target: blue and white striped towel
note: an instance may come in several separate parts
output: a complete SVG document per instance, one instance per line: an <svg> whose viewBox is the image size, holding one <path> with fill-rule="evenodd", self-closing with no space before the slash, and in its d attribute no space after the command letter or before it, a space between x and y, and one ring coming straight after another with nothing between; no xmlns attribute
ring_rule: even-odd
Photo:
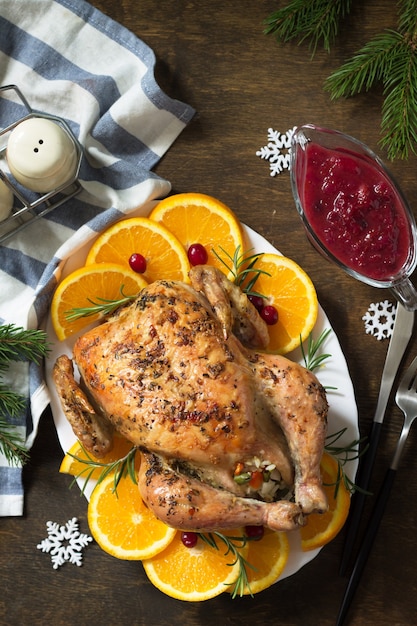
<svg viewBox="0 0 417 626"><path fill-rule="evenodd" d="M33 109L64 118L84 148L79 178L83 190L79 195L40 219L0 246L0 322L31 328L42 326L59 271L59 264L110 223L154 199L167 195L171 188L169 183L150 171L192 118L194 111L190 106L170 98L161 91L154 78L154 52L132 33L82 0L0 0L0 85L17 84ZM15 423L30 449L36 435L39 418L50 400L41 368L19 363L13 365L3 380L28 398L27 411ZM0 516L21 515L23 511L23 492L20 467L9 467L0 453ZM7 120L8 102L4 97L0 99L0 128L17 119Z"/></svg>

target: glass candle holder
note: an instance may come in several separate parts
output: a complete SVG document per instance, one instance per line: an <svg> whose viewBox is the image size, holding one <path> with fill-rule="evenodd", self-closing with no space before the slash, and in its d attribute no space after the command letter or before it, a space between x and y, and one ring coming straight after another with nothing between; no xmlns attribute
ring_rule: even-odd
<svg viewBox="0 0 417 626"><path fill-rule="evenodd" d="M417 265L416 224L413 214L401 190L380 159L363 143L340 132L311 125L305 125L296 129L292 139L291 154L291 184L296 206L309 239L320 253L355 278L372 286L390 289L398 300L409 310L417 310L417 292L409 277Z"/></svg>

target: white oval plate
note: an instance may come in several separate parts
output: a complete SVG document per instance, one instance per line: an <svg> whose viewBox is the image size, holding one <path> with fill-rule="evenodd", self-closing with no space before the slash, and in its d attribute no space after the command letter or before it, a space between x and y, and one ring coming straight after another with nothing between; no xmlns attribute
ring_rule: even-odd
<svg viewBox="0 0 417 626"><path fill-rule="evenodd" d="M353 388L346 361L335 332L329 333L323 348L324 352L332 356L324 362L320 369L315 372L322 384L336 389L328 392L329 409L328 420L328 431L329 435L346 428L346 431L339 441L340 445L346 445L359 438L358 419L357 408ZM70 426L62 410L51 375L51 371L56 358L62 354L72 357L72 348L77 336L72 337L64 342L58 342L49 316L47 323L47 332L48 338L51 343L51 349L46 365L46 380L49 388L51 399L51 408L60 443L65 453L72 446L76 439ZM288 534L290 545L290 551L287 564L279 580L292 575L317 556L321 549L305 552L301 551L300 534L296 531ZM270 252L280 254L266 239L248 227L244 226L251 253ZM332 327L323 309L319 307L318 319L312 335L317 338L321 332ZM70 270L73 271L84 264L86 253L85 247L90 248L91 241L71 257ZM358 461L354 460L347 463L344 468L349 478L353 481L356 475ZM294 360L303 363L301 350L296 350L289 356ZM94 483L84 492L88 499ZM64 275L69 271L66 266L63 270Z"/></svg>

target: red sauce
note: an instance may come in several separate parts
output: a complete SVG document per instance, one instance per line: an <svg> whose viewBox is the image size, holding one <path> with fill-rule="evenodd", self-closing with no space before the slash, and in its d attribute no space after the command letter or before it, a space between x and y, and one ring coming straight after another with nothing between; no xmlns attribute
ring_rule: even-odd
<svg viewBox="0 0 417 626"><path fill-rule="evenodd" d="M346 266L369 278L382 281L388 280L397 275L407 260L411 243L411 236L409 224L403 204L393 185L380 168L368 157L353 153L346 149L332 150L310 142L306 148L305 160L301 164L305 174L305 182L299 181L299 192L305 214L316 236L333 255ZM296 172L300 180L301 170Z"/></svg>

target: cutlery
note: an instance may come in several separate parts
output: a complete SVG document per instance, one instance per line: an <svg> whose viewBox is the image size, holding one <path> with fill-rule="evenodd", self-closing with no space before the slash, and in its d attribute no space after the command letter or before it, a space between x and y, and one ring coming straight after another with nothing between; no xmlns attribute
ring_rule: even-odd
<svg viewBox="0 0 417 626"><path fill-rule="evenodd" d="M404 414L404 422L391 464L387 471L381 487L365 534L342 602L337 621L335 626L342 626L351 602L355 593L368 558L387 504L392 487L409 432L411 425L417 417L417 356L407 370L401 381L396 394L395 401Z"/></svg>
<svg viewBox="0 0 417 626"><path fill-rule="evenodd" d="M340 568L340 574L344 575L346 571L356 538L369 486L378 446L389 395L406 347L412 334L414 322L414 313L405 309L402 305L398 304L397 308L393 334L390 340L382 376L378 401L370 433L368 439L369 446L361 466L357 482L359 489L352 498L352 505Z"/></svg>

